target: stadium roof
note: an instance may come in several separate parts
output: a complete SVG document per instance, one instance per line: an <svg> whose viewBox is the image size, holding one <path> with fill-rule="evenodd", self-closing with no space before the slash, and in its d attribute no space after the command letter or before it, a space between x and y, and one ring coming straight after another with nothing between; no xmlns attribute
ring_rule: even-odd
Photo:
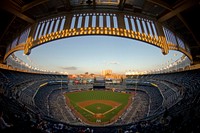
<svg viewBox="0 0 200 133"><path fill-rule="evenodd" d="M198 18L200 11L200 0L1 0L0 5L1 22L0 39L0 60L3 60L4 54L5 56L6 47L9 43L14 38L22 31L35 22L41 19L45 18L49 16L57 15L69 12L78 12L99 10L99 11L103 10L108 11L110 10L124 12L131 12L143 16L147 16L169 27L177 34L183 37L186 41L190 48L194 63L196 62L200 62L200 21Z"/></svg>

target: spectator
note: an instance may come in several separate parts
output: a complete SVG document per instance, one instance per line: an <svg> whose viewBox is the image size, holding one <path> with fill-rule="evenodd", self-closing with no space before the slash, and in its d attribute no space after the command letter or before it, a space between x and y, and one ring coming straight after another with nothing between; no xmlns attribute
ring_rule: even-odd
<svg viewBox="0 0 200 133"><path fill-rule="evenodd" d="M4 111L0 110L0 130L3 132L8 133L6 132L11 132L12 128L10 128L14 126L11 124L6 123L3 117L3 112Z"/></svg>

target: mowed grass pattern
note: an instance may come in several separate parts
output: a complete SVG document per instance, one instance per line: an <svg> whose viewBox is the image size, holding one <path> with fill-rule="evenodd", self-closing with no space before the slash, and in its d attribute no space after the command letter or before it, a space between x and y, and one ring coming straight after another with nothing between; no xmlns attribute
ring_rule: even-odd
<svg viewBox="0 0 200 133"><path fill-rule="evenodd" d="M71 106L76 110L86 119L90 122L96 122L97 119L91 114L79 107L77 104L80 102L91 100L109 100L114 101L120 103L120 106L110 112L105 114L105 115L101 120L101 122L107 122L111 121L112 118L118 114L121 110L125 108L125 107L128 103L129 97L130 99L131 94L116 92L109 91L103 90L93 90L88 91L82 91L78 92L66 93L65 95L70 101ZM112 107L108 105L101 103L96 103L85 107L85 108L95 113L103 113L111 109L112 109ZM97 109L97 106L100 106L101 109ZM102 110L101 111L101 112L98 111ZM100 105L97 105L98 104Z"/></svg>

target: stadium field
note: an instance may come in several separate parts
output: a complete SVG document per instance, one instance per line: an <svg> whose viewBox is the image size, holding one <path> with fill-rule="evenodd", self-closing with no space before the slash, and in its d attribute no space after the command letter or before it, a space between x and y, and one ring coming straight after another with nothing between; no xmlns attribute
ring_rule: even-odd
<svg viewBox="0 0 200 133"><path fill-rule="evenodd" d="M111 123L119 118L127 107L128 107L131 102L131 94L123 92L116 92L104 90L88 90L90 91L86 91L70 92L65 94L66 100L67 98L67 103L70 107L71 108L73 113L87 124L102 125L106 124Z"/></svg>

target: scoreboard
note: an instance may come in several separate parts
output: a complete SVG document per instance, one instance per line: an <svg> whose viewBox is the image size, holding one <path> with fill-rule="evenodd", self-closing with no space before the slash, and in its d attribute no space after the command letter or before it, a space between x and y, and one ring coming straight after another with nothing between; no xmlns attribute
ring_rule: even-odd
<svg viewBox="0 0 200 133"><path fill-rule="evenodd" d="M105 88L105 78L103 77L95 77L94 79L93 88L96 89L100 89Z"/></svg>

